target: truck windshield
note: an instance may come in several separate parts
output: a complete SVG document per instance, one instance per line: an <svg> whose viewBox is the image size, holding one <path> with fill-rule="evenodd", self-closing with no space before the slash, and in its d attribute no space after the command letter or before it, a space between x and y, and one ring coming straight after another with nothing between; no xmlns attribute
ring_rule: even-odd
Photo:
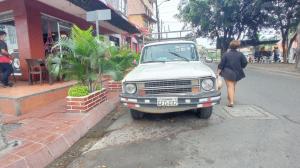
<svg viewBox="0 0 300 168"><path fill-rule="evenodd" d="M149 46L145 47L143 53L141 63L160 62L165 62L184 61L198 61L199 59L196 49L195 45L194 44L186 43L177 43L173 44L169 44L157 45Z"/></svg>

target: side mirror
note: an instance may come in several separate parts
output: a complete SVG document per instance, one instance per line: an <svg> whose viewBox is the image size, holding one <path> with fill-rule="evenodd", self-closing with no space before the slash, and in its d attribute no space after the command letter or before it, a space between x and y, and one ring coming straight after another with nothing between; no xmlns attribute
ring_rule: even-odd
<svg viewBox="0 0 300 168"><path fill-rule="evenodd" d="M206 57L201 57L201 60L206 63L212 63L213 61L213 59L205 56Z"/></svg>
<svg viewBox="0 0 300 168"><path fill-rule="evenodd" d="M205 62L208 63L212 63L213 61L213 59L211 58L205 57Z"/></svg>

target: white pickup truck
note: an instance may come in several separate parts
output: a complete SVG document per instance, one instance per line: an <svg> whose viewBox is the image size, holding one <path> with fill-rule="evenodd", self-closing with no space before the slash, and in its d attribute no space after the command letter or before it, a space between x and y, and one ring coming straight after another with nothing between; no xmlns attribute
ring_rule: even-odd
<svg viewBox="0 0 300 168"><path fill-rule="evenodd" d="M194 42L186 41L172 41L168 42L159 42L146 45L143 48L140 60L139 65L128 74L122 81L122 92L120 96L121 102L130 109L131 114L134 119L142 119L145 113L160 113L179 112L189 110L194 110L199 118L206 119L210 118L213 108L213 106L219 103L221 98L221 93L217 90L215 73L206 65L202 62Z"/></svg>

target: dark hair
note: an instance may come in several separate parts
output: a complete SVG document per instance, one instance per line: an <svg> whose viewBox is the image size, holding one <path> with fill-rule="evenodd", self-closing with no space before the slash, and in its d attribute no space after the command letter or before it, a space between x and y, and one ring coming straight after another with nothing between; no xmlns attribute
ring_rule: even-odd
<svg viewBox="0 0 300 168"><path fill-rule="evenodd" d="M229 48L232 49L236 49L240 47L240 41L238 40L232 40L229 45Z"/></svg>
<svg viewBox="0 0 300 168"><path fill-rule="evenodd" d="M6 35L8 34L4 31L0 31L0 36Z"/></svg>

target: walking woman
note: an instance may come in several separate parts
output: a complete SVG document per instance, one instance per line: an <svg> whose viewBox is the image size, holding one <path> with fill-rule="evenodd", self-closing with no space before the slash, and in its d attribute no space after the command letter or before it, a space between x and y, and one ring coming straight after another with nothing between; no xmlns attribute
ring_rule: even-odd
<svg viewBox="0 0 300 168"><path fill-rule="evenodd" d="M228 102L227 106L229 107L233 107L234 103L235 93L236 83L240 80L245 77L244 71L243 70L247 65L247 61L246 57L240 52L236 49L240 47L240 41L236 40L232 40L234 41L231 41L229 46L230 50L224 54L218 67L217 75L223 77L225 81L227 88L227 96Z"/></svg>

